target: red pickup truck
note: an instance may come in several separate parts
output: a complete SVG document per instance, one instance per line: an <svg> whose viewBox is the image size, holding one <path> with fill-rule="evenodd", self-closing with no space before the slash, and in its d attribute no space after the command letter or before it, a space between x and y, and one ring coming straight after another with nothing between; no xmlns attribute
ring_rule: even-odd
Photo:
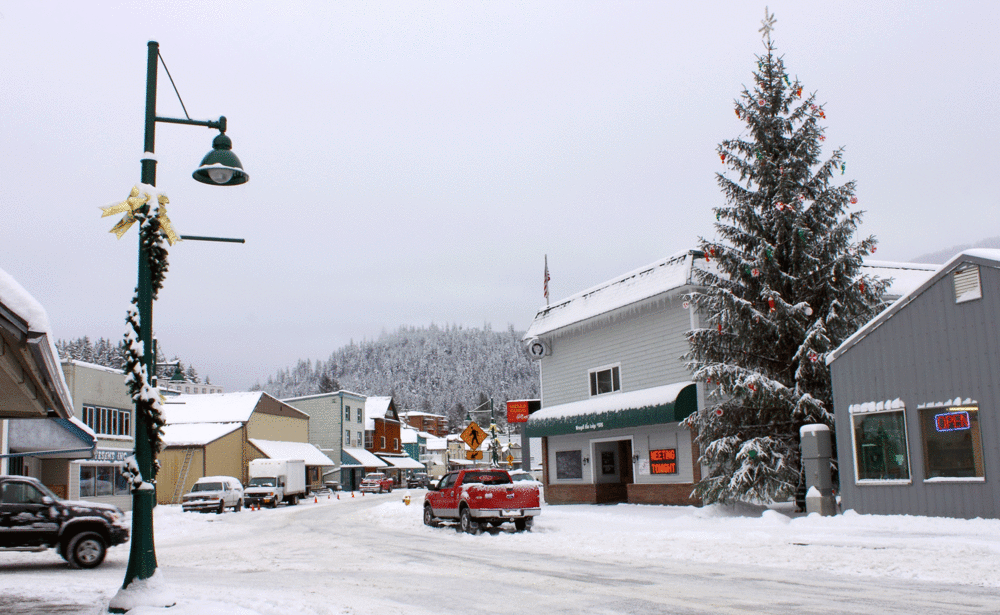
<svg viewBox="0 0 1000 615"><path fill-rule="evenodd" d="M426 525L436 526L439 519L458 519L460 530L470 533L477 533L482 523L488 523L496 527L505 522L512 521L517 531L523 531L531 525L534 517L540 514L540 502L539 483L531 481L514 482L506 471L499 469L473 469L448 473L436 484L432 483L425 497L423 519Z"/></svg>

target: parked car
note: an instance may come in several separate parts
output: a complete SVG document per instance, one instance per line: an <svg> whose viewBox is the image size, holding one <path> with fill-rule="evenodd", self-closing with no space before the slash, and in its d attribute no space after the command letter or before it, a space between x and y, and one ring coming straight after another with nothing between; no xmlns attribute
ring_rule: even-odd
<svg viewBox="0 0 1000 615"><path fill-rule="evenodd" d="M129 538L129 529L122 511L116 506L93 502L62 500L36 479L22 476L0 476L0 550L32 551L40 552L52 547L75 568L92 568L102 564L107 548L127 542Z"/></svg>
<svg viewBox="0 0 1000 615"><path fill-rule="evenodd" d="M375 493L391 492L393 488L393 480L382 473L368 473L363 479L360 486L360 491Z"/></svg>
<svg viewBox="0 0 1000 615"><path fill-rule="evenodd" d="M224 476L211 476L198 479L192 488L191 492L183 496L182 505L183 512L189 512L194 511L223 513L226 508L231 508L236 512L240 511L243 505L243 487L240 481L234 477Z"/></svg>
<svg viewBox="0 0 1000 615"><path fill-rule="evenodd" d="M407 488L425 488L429 486L430 482L430 477L425 473L419 472L411 475L407 480Z"/></svg>
<svg viewBox="0 0 1000 615"><path fill-rule="evenodd" d="M455 519L459 521L459 530L476 534L484 522L496 527L506 522L513 522L516 531L523 531L531 525L535 516L540 515L540 485L535 482L514 482L506 471L498 469L484 470L461 470L447 474L436 484L432 484L425 497L423 517L425 525L436 526L439 519Z"/></svg>
<svg viewBox="0 0 1000 615"><path fill-rule="evenodd" d="M512 481L516 482L523 481L530 481L539 482L533 474L529 472L522 469L512 470L509 473L511 477Z"/></svg>

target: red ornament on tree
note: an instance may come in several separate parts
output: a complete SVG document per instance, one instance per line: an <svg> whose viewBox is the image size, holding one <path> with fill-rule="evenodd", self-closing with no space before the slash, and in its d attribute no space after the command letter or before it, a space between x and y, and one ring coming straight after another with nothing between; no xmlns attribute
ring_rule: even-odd
<svg viewBox="0 0 1000 615"><path fill-rule="evenodd" d="M856 196L852 196L850 199L850 203L853 204L857 204L858 202L858 200Z"/></svg>
<svg viewBox="0 0 1000 615"><path fill-rule="evenodd" d="M723 163L725 162L726 155L727 154L723 153L721 155L720 153L720 158Z"/></svg>
<svg viewBox="0 0 1000 615"><path fill-rule="evenodd" d="M755 268L751 272L753 277L758 277L760 272L759 273L759 269Z"/></svg>
<svg viewBox="0 0 1000 615"><path fill-rule="evenodd" d="M876 246L873 245L871 249L871 252L874 254L876 251Z"/></svg>
<svg viewBox="0 0 1000 615"><path fill-rule="evenodd" d="M721 324L722 323L718 324L718 332L720 333L722 332L722 328Z"/></svg>
<svg viewBox="0 0 1000 615"><path fill-rule="evenodd" d="M765 102L763 99L759 99L758 101L758 105L761 107L765 106L766 103Z"/></svg>
<svg viewBox="0 0 1000 615"><path fill-rule="evenodd" d="M819 358L818 354L814 351L810 351L809 355L808 355L811 362L817 362Z"/></svg>
<svg viewBox="0 0 1000 615"><path fill-rule="evenodd" d="M798 87L796 91L796 95L797 97L801 97L803 88L802 87Z"/></svg>
<svg viewBox="0 0 1000 615"><path fill-rule="evenodd" d="M719 409L717 409L714 411L715 415L721 417L723 414L723 410Z"/></svg>
<svg viewBox="0 0 1000 615"><path fill-rule="evenodd" d="M865 286L864 282L860 282L859 284L859 288L860 292L864 293L865 291Z"/></svg>
<svg viewBox="0 0 1000 615"><path fill-rule="evenodd" d="M775 312L775 303L774 299L769 297L768 299L768 303L770 312Z"/></svg>
<svg viewBox="0 0 1000 615"><path fill-rule="evenodd" d="M756 391L756 386L752 383L748 384L748 386L749 389L754 392Z"/></svg>

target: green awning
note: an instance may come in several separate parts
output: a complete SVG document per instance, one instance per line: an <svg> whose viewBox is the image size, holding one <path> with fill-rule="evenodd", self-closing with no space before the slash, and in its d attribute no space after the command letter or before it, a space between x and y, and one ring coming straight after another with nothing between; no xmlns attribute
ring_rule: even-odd
<svg viewBox="0 0 1000 615"><path fill-rule="evenodd" d="M686 418L697 410L697 398L696 385L692 382L687 381L638 391L603 395L581 401L544 408L532 414L525 426L530 437L565 435L586 432L605 431L677 422Z"/></svg>

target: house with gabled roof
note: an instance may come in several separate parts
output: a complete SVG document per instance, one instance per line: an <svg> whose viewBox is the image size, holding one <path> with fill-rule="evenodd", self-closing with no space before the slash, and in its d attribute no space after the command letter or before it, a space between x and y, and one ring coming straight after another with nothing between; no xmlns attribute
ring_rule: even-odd
<svg viewBox="0 0 1000 615"><path fill-rule="evenodd" d="M162 504L177 503L198 479L204 476L224 475L236 477L244 483L248 481L247 468L250 460L267 456L251 440L307 443L309 430L309 415L263 392L238 392L209 395L180 395L168 398L161 406L166 425L163 429L163 449L159 456L161 467L157 476L157 501ZM321 481L314 475L311 482Z"/></svg>
<svg viewBox="0 0 1000 615"><path fill-rule="evenodd" d="M1000 518L1000 395L1000 250L974 249L960 253L907 292L828 355L832 379L842 508L861 513Z"/></svg>
<svg viewBox="0 0 1000 615"><path fill-rule="evenodd" d="M528 354L540 364L541 409L530 416L526 425L529 436L542 438L542 462L546 501L553 504L614 502L692 504L692 487L701 478L700 455L692 434L679 423L705 403L702 385L693 383L682 356L688 352L687 332L699 326L699 315L685 297L698 287L693 271L714 266L704 253L693 250L682 252L617 277L538 310L523 340ZM926 279L937 267L897 263L865 263L865 273L895 279L889 293L899 294Z"/></svg>

